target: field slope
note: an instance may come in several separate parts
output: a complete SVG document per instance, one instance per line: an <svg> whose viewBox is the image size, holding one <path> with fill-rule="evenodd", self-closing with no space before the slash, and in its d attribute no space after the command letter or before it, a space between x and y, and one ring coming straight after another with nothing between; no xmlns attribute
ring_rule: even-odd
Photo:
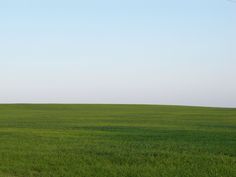
<svg viewBox="0 0 236 177"><path fill-rule="evenodd" d="M236 109L190 107L172 106L130 105L0 105L0 177L236 177Z"/></svg>

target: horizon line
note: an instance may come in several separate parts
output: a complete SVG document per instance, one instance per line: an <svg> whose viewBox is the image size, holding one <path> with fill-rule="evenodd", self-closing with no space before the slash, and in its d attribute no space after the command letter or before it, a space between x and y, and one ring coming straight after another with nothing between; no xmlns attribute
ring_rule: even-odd
<svg viewBox="0 0 236 177"><path fill-rule="evenodd" d="M66 102L68 103L59 102L61 103L51 102L40 102L36 103L32 102L16 102L12 103L0 103L0 105L125 105L129 106L127 105L133 106L131 105L142 106L164 106L181 107L188 107L205 108L214 108L231 109L236 109L236 107L234 106L213 106L199 105L175 104L160 104L142 103L72 103Z"/></svg>

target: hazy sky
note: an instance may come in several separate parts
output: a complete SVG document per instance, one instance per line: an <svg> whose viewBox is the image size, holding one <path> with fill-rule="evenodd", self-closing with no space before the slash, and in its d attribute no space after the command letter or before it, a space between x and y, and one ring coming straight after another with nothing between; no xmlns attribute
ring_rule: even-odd
<svg viewBox="0 0 236 177"><path fill-rule="evenodd" d="M0 103L53 103L134 103L167 104L201 105L212 106L231 106L236 107L236 3L225 0L110 0L21 0L0 1Z"/></svg>

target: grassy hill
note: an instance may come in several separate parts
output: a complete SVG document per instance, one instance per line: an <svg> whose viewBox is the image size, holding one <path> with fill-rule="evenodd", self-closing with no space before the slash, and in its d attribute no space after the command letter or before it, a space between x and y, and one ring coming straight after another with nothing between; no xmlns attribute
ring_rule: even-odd
<svg viewBox="0 0 236 177"><path fill-rule="evenodd" d="M130 105L0 105L0 177L236 177L236 109L190 107L172 106Z"/></svg>

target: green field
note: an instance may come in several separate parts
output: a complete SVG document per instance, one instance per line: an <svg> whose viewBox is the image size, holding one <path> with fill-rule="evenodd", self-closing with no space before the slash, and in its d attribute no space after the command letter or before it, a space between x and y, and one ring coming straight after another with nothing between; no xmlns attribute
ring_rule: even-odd
<svg viewBox="0 0 236 177"><path fill-rule="evenodd" d="M133 105L0 105L0 177L236 177L236 109L169 106Z"/></svg>

